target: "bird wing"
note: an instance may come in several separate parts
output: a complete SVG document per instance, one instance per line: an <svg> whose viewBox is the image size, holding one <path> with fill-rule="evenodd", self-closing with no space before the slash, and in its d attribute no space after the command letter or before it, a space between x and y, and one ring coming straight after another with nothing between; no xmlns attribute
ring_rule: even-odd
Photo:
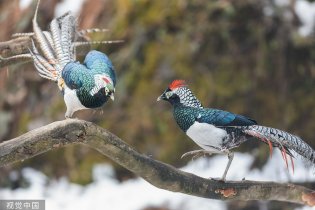
<svg viewBox="0 0 315 210"><path fill-rule="evenodd" d="M83 81L88 79L87 71L88 71L86 67L78 62L69 62L64 68L62 72L62 77L66 85L71 89L78 89L83 86Z"/></svg>
<svg viewBox="0 0 315 210"><path fill-rule="evenodd" d="M114 87L116 83L116 77L115 70L111 61L105 54L99 51L93 50L86 55L84 62L84 66L85 64L87 68L91 70L96 74L106 74L112 79Z"/></svg>
<svg viewBox="0 0 315 210"><path fill-rule="evenodd" d="M202 123L206 123L211 124L217 126L245 126L254 125L258 123L256 121L244 116L225 111L216 109L203 109L203 111L199 113L197 117L196 116L196 121Z"/></svg>

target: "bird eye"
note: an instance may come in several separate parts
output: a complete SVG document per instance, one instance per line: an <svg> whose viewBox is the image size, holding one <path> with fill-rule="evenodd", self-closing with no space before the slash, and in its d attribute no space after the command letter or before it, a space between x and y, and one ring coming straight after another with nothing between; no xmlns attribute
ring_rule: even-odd
<svg viewBox="0 0 315 210"><path fill-rule="evenodd" d="M169 98L174 94L171 92L166 92L166 97Z"/></svg>
<svg viewBox="0 0 315 210"><path fill-rule="evenodd" d="M106 86L105 91L107 94L109 91L109 90Z"/></svg>

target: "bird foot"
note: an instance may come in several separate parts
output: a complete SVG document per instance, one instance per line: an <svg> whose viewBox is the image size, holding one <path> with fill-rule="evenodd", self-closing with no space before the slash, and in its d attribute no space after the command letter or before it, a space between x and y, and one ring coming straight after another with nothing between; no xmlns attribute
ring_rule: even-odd
<svg viewBox="0 0 315 210"><path fill-rule="evenodd" d="M66 114L65 113L65 117L66 121L68 119L79 119L77 117L69 116Z"/></svg>
<svg viewBox="0 0 315 210"><path fill-rule="evenodd" d="M220 152L221 153L229 154L231 152L227 149L221 149Z"/></svg>
<svg viewBox="0 0 315 210"><path fill-rule="evenodd" d="M223 182L223 183L226 182L226 179L222 177L223 178L215 178L209 177L209 179L214 181Z"/></svg>
<svg viewBox="0 0 315 210"><path fill-rule="evenodd" d="M187 152L182 155L181 158L181 159L188 156L193 155L193 159L204 155L212 155L212 153L208 151L204 150L195 150L193 151Z"/></svg>
<svg viewBox="0 0 315 210"><path fill-rule="evenodd" d="M7 59L3 57L0 55L0 62L7 60Z"/></svg>

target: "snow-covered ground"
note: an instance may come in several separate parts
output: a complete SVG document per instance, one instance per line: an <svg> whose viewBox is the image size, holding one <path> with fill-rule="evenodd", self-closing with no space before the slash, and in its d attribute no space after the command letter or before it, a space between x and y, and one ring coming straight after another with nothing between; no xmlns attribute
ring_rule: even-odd
<svg viewBox="0 0 315 210"><path fill-rule="evenodd" d="M201 210L226 210L226 204L221 201L205 199L182 194L170 192L156 188L140 178L127 181L120 183L115 179L113 170L110 165L95 165L93 171L93 181L90 185L82 186L77 184L71 183L65 178L57 180L49 181L47 177L40 172L27 167L23 171L24 176L30 183L30 187L26 189L19 189L15 190L5 189L0 189L0 199L46 199L46 210L70 210L103 209L128 210L139 210L145 207L152 206L165 206L174 209L192 210L196 209ZM315 181L315 176L311 170L304 166L303 161L296 159L296 166L294 174L286 169L279 151L275 151L272 159L270 159L262 170L255 169L250 171L249 167L253 160L252 155L236 153L230 170L228 176L228 180L239 180L243 178L255 180L283 182L294 181ZM224 156L216 156L210 159L202 158L189 162L182 170L196 174L203 177L220 177L228 159ZM303 210L312 209L304 206Z"/></svg>

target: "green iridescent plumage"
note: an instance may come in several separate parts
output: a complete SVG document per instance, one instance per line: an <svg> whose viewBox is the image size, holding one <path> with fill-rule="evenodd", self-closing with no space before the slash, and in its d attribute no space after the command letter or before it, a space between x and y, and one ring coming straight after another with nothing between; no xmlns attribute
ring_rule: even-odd
<svg viewBox="0 0 315 210"><path fill-rule="evenodd" d="M298 154L311 164L315 164L315 151L299 137L284 131L277 129L259 125L257 125L256 121L244 116L232 113L227 111L209 108L203 108L200 102L187 87L187 86L183 80L174 80L158 99L159 100L163 99L169 102L173 105L173 114L176 121L180 128L194 141L204 150L191 151L183 155L192 154L205 153L209 154L218 153L224 153L228 155L229 160L221 180L224 180L233 158L233 154L230 150L241 145L249 139L253 137L269 145L270 150L272 151L272 147L276 147L280 149L287 166L288 166L288 160L287 155L289 156L292 164L292 168L294 171L293 152Z"/></svg>
<svg viewBox="0 0 315 210"><path fill-rule="evenodd" d="M78 98L82 105L88 108L94 108L102 106L115 91L116 76L112 64L106 55L100 52L94 50L88 53L85 59L84 64L80 64L79 62L71 62L67 64L62 72L62 77L64 80L66 85L72 90L76 90L76 94Z"/></svg>
<svg viewBox="0 0 315 210"><path fill-rule="evenodd" d="M255 125L256 123L255 121L243 116L235 114L225 111L216 109L208 108L203 108L189 107L183 105L179 103L178 104L174 104L174 108L173 112L175 120L182 130L186 132L190 126L194 124L194 122L205 123L212 124L216 126L242 126Z"/></svg>

